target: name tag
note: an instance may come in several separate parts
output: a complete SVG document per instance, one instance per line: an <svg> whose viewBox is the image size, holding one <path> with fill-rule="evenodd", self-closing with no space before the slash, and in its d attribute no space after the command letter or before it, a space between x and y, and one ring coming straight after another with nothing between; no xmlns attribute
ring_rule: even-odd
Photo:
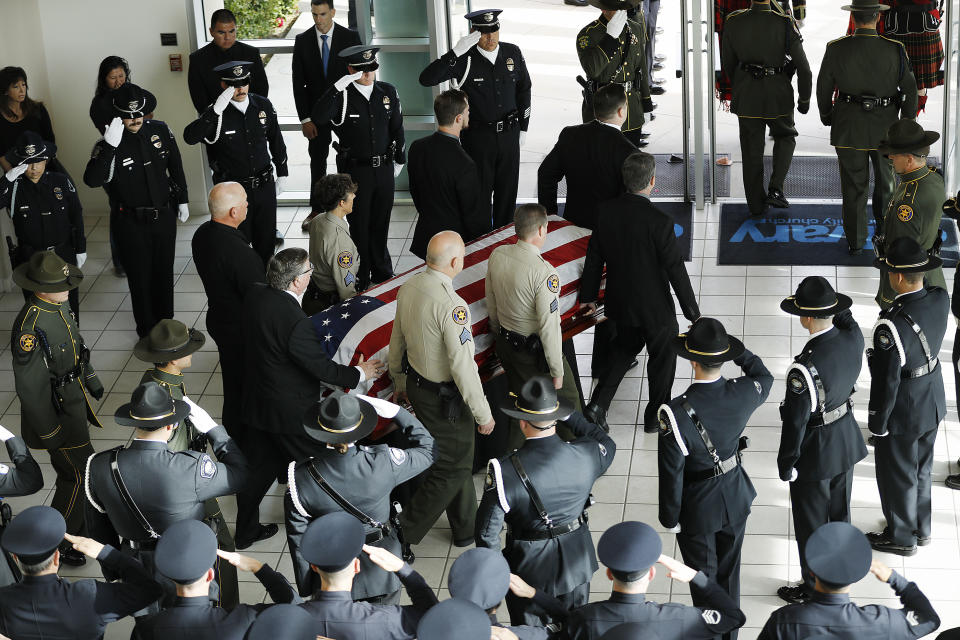
<svg viewBox="0 0 960 640"><path fill-rule="evenodd" d="M224 134L229 135L235 134L236 132L236 130L231 130L229 131L225 131Z"/></svg>
<svg viewBox="0 0 960 640"><path fill-rule="evenodd" d="M143 166L146 166L151 164L151 161L148 161L143 163Z"/></svg>
<svg viewBox="0 0 960 640"><path fill-rule="evenodd" d="M348 114L350 118L359 118L359 114Z"/></svg>

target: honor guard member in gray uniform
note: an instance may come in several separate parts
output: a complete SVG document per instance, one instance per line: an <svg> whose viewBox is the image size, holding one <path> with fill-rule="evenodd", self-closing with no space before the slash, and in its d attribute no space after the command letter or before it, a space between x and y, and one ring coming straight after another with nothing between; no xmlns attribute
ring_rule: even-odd
<svg viewBox="0 0 960 640"><path fill-rule="evenodd" d="M208 499L235 493L242 487L248 476L246 459L221 425L217 425L205 411L188 399L174 400L166 390L154 381L138 385L131 397L131 402L120 406L114 415L117 424L136 428L134 438L127 447L119 447L91 456L87 461L84 487L87 500L87 521L94 538L112 543L141 560L148 569L155 571L153 554L160 536L171 524L185 519L206 520L205 503ZM215 462L208 454L190 450L174 452L167 445L170 435L188 416L197 432L206 434L219 461ZM162 606L172 604L175 595L172 583L162 578L165 590ZM234 584L227 589L238 589Z"/></svg>
<svg viewBox="0 0 960 640"><path fill-rule="evenodd" d="M549 377L535 376L525 383L518 394L512 395L502 407L504 414L519 420L526 441L521 448L502 458L489 460L484 493L477 513L476 546L500 549L500 534L505 523L508 527L504 554L513 572L534 588L560 600L566 609L587 604L591 577L598 567L594 548L587 523L586 510L592 502L591 492L594 482L611 466L616 450L615 442L598 426L589 422L566 402L559 399ZM528 599L508 594L506 601L513 625L540 625L554 621L557 616ZM576 439L566 442L556 436L557 420L563 420Z"/></svg>
<svg viewBox="0 0 960 640"><path fill-rule="evenodd" d="M738 116L745 196L751 215L762 215L769 206L780 208L790 207L783 192L783 184L791 164L798 134L794 122L794 95L791 78L796 71L798 86L797 112L805 115L809 110L812 87L812 74L802 46L802 38L792 17L771 9L770 0L754 1L749 8L734 12L727 17L723 30L721 58L722 68L733 84L730 111ZM763 153L768 126L773 140L773 167L766 191L764 185Z"/></svg>
<svg viewBox="0 0 960 640"><path fill-rule="evenodd" d="M486 302L491 331L496 337L496 352L506 372L510 389L515 395L532 376L548 375L563 400L577 411L581 409L574 376L562 351L562 334L559 304L561 282L556 269L542 257L541 251L547 237L548 223L546 211L540 204L531 203L518 206L513 220L518 242L495 248L489 258L485 284ZM507 443L509 452L523 445L524 438L515 421L511 421L511 432Z"/></svg>
<svg viewBox="0 0 960 640"><path fill-rule="evenodd" d="M475 604L466 600L454 597L439 604L424 615L417 629L416 635L418 640L449 640L454 637L460 640L488 640L492 637L496 638L502 636L496 635L491 636L492 631L490 622L485 612Z"/></svg>
<svg viewBox="0 0 960 640"><path fill-rule="evenodd" d="M785 606L773 612L758 636L758 640L802 640L815 637L908 640L923 637L940 627L940 619L927 598L917 586L881 562L872 559L870 546L862 532L848 523L831 522L822 525L811 535L804 550L806 565L815 576L815 590L808 602ZM874 604L859 606L850 600L850 586L860 580L870 572L880 581L890 585L904 607L899 609Z"/></svg>
<svg viewBox="0 0 960 640"><path fill-rule="evenodd" d="M390 495L395 487L415 477L430 467L434 459L433 451L434 441L421 422L403 408L378 398L349 395L338 391L308 409L302 424L307 435L326 446L314 456L300 462L290 462L287 473L288 489L284 497L285 524L294 571L300 594L307 597L321 588L319 576L311 570L301 551L303 536L309 525L316 518L330 512L343 511L363 523L367 544L386 549L399 556L401 552L400 534L391 507ZM400 582L393 573L382 570L364 554L360 558L360 573L353 581L352 598L378 604L398 604L400 599ZM378 416L394 421L410 445L406 450L382 444L367 446L356 443L372 433L378 422Z"/></svg>
<svg viewBox="0 0 960 640"><path fill-rule="evenodd" d="M915 554L918 546L929 544L931 534L931 475L937 431L946 416L946 402L942 371L938 358L951 309L947 290L932 286L924 287L925 272L940 268L941 258L930 254L910 238L899 238L888 248L884 257L875 260L874 266L882 269L896 295L892 306L881 313L872 333L872 348L866 351L871 377L868 426L875 439L876 477L886 527L880 532L867 534L874 549L906 556Z"/></svg>
<svg viewBox="0 0 960 640"><path fill-rule="evenodd" d="M14 321L11 334L12 364L21 413L21 434L30 448L47 450L56 475L55 490L51 503L65 518L69 533L76 535L85 532L81 480L84 463L94 450L90 442L89 424L102 428L93 408L93 401L102 398L104 388L89 361L90 354L79 331L75 319L65 305L69 291L78 287L83 277L79 268L66 263L52 251L40 251L13 271L13 283L34 292ZM61 562L81 566L85 561L84 556L65 544L61 550Z"/></svg>
<svg viewBox="0 0 960 640"><path fill-rule="evenodd" d="M56 155L57 145L45 141L34 131L24 131L17 140L17 144L4 157L12 167L0 181L0 208L6 207L12 219L17 242L16 248L8 245L12 268L26 262L36 251L53 250L66 262L82 267L86 259L86 242L81 204L71 179L66 174L47 170L47 165ZM69 293L69 304L75 319L79 319L79 292L75 289ZM24 298L29 299L31 291L24 289Z"/></svg>
<svg viewBox="0 0 960 640"><path fill-rule="evenodd" d="M695 381L686 392L661 406L658 413L661 427L658 449L659 469L659 520L665 528L678 530L677 542L685 564L704 573L719 584L739 607L740 586L739 582L741 549L748 515L756 492L740 458L748 442L743 432L751 415L767 399L774 378L758 357L745 348L741 341L727 334L722 324L714 318L699 318L688 332L674 338L671 345L676 354L691 361ZM721 365L730 360L743 370L744 376L730 379L720 376ZM701 589L694 585L691 594L694 606L710 607ZM724 638L736 639L736 629L722 634Z"/></svg>
<svg viewBox="0 0 960 640"><path fill-rule="evenodd" d="M309 248L310 260L314 267L308 287L305 293L302 306L306 315L312 315L330 306L357 294L358 251L351 237L347 216L352 213L358 187L348 174L337 173L324 175L314 186L317 201L324 212L314 217L309 226L310 241Z"/></svg>
<svg viewBox="0 0 960 640"><path fill-rule="evenodd" d="M891 126L885 139L881 141L878 153L891 159L894 172L898 174L899 180L886 211L879 239L874 239L874 246L880 245L878 256L898 238L905 237L911 238L925 250L938 253L941 238L940 223L943 214L942 203L945 192L943 175L927 163L931 145L939 139L939 133L926 131L915 120L903 119ZM884 266L881 262L880 284L876 299L882 310L888 308L894 301L897 292L893 290ZM938 266L927 273L924 278L926 285L947 289L942 269Z"/></svg>
<svg viewBox="0 0 960 640"><path fill-rule="evenodd" d="M362 291L370 285L382 282L393 276L393 267L387 246L387 235L394 199L395 179L402 170L405 160L403 120L400 100L396 88L391 84L376 80L376 71L379 67L377 55L379 48L356 44L341 51L338 56L346 61L348 75L343 76L327 89L313 107L311 118L318 125L331 123L339 141L334 145L338 171L350 175L358 186L353 212L348 221L352 238L359 249L359 274L357 290Z"/></svg>
<svg viewBox="0 0 960 640"><path fill-rule="evenodd" d="M197 329L189 328L178 320L163 319L151 331L134 346L134 356L141 361L153 363L154 367L143 374L140 383L155 382L168 392L174 400L182 400L186 394L183 370L192 365L192 354L202 348L205 342L205 335ZM185 419L170 433L167 443L169 450L174 452L190 450L206 452L207 438L198 432L189 419ZM205 518L215 532L219 548L226 551L235 551L235 545L216 498L211 498L204 502ZM221 576L219 605L231 611L239 602L236 569L227 562L218 562L218 570Z"/></svg>
<svg viewBox="0 0 960 640"><path fill-rule="evenodd" d="M365 544L366 533L360 521L350 514L340 511L334 511L316 519L307 528L302 540L301 553L313 571L319 575L324 589L316 591L311 602L299 605L309 612L316 622L315 634L339 640L412 640L416 635L417 625L424 613L437 603L436 595L420 574L398 557L385 549ZM367 555L372 563L387 571L395 573L405 588L412 604L403 606L354 602L351 595L351 585L360 569L360 561L358 557L361 553Z"/></svg>
<svg viewBox="0 0 960 640"><path fill-rule="evenodd" d="M189 218L187 185L180 153L174 136L166 122L145 119L157 106L152 94L131 83L127 83L112 93L114 116L102 139L95 144L84 174L84 183L90 187L103 187L109 197L114 235L122 267L126 271L138 336L143 337L160 320L174 316L174 283L173 268L176 240L176 221L185 222Z"/></svg>
<svg viewBox="0 0 960 640"><path fill-rule="evenodd" d="M147 606L161 597L161 589L141 563L121 553L115 548L92 539L66 534L66 522L54 508L39 505L27 508L14 519L0 537L0 546L16 558L24 575L23 582L0 588L0 634L19 640L42 640L52 638L102 638L107 625ZM113 575L123 579L122 583L111 583L88 579L73 582L57 575L63 558L58 546L66 540L76 552L95 558Z"/></svg>
<svg viewBox="0 0 960 640"><path fill-rule="evenodd" d="M849 522L854 465L868 455L854 412L852 397L861 368L864 343L862 331L849 310L852 303L851 297L836 292L824 277L810 275L800 283L795 294L783 300L780 306L784 312L799 317L801 326L809 332L810 338L787 371L786 390L780 409L782 424L778 461L780 480L789 483L795 536L800 554L802 579L798 585L778 588L778 596L789 602L802 602L809 598L814 589L814 579L805 565L803 551L810 535L822 524L833 521Z"/></svg>
<svg viewBox="0 0 960 640"><path fill-rule="evenodd" d="M877 151L880 141L898 117L915 118L917 111L916 82L904 47L900 42L878 35L876 28L880 13L891 8L874 0L855 0L841 9L851 11L855 29L853 33L828 43L817 79L816 92L818 109L822 123L830 128L830 144L835 148L839 163L844 231L851 255L859 255L867 238L867 200L871 164L874 181L872 208L879 234L885 210L893 194L894 178L891 162Z"/></svg>
<svg viewBox="0 0 960 640"><path fill-rule="evenodd" d="M267 98L250 91L251 62L233 61L214 68L219 73L223 92L183 131L184 142L192 145L202 142L206 145L214 183L232 181L240 183L246 191L248 206L248 219L239 227L265 264L274 253L276 238L276 189L274 179L274 166L278 180L288 175L287 154L273 105Z"/></svg>
<svg viewBox="0 0 960 640"><path fill-rule="evenodd" d="M597 545L598 558L607 568L606 576L613 582L613 592L608 600L588 604L571 611L565 625L565 636L571 640L591 640L601 636L610 629L623 622L641 623L643 632L636 637L653 637L662 640L712 639L719 635L740 628L747 618L725 591L701 571L697 571L662 553L662 544L659 536L653 528L643 522L627 521L616 524L603 533ZM664 566L668 578L692 585L700 591L704 604L698 607L676 604L661 604L646 600L645 595L656 573L656 563Z"/></svg>
<svg viewBox="0 0 960 640"><path fill-rule="evenodd" d="M455 87L467 93L470 110L470 126L461 132L461 141L464 149L474 161L480 176L480 201L482 205L493 201L492 216L493 229L510 223L516 203L519 180L520 149L523 145L531 114L531 81L522 52L517 45L499 41L501 9L480 9L463 16L470 22L471 32L459 40L450 51L426 67L420 75L420 83L424 86L434 86L451 79Z"/></svg>
<svg viewBox="0 0 960 640"><path fill-rule="evenodd" d="M627 19L627 11L640 4L640 0L589 0L590 4L602 11L602 15L579 31L576 43L579 61L588 79L577 78L584 87L582 112L583 122L589 122L594 119L593 96L599 89L610 84L621 84L627 96L627 117L621 128L627 139L636 146L641 148L647 145L643 131L644 113L651 113L655 107L650 96L648 70L645 51L646 45L646 30L642 12L638 13L639 22Z"/></svg>
<svg viewBox="0 0 960 640"><path fill-rule="evenodd" d="M518 597L531 599L535 605L559 618L566 617L566 609L559 600L531 587L510 572L510 568L502 553L488 548L474 548L466 551L456 558L448 573L448 586L452 598L466 600L479 606L486 611L492 627L508 629L520 640L545 640L555 636L560 629L560 624L550 624L546 626L509 626L500 624L497 619L497 611L508 591Z"/></svg>
<svg viewBox="0 0 960 640"><path fill-rule="evenodd" d="M137 624L137 635L142 640L185 640L198 637L207 637L219 640L242 640L259 613L271 605L265 604L247 605L225 608L214 606L209 597L210 586L215 574L214 565L227 563L254 574L275 603L297 603L302 602L285 577L266 564L245 555L218 550L217 538L206 524L189 518L170 525L157 543L154 559L159 573L175 583L177 598L173 605ZM288 638L278 635L274 638Z"/></svg>
<svg viewBox="0 0 960 640"><path fill-rule="evenodd" d="M401 516L406 542L417 545L446 510L455 546L469 546L473 541L476 512L476 498L472 475L475 423L480 434L487 435L493 431L494 420L482 387L476 363L471 317L467 303L455 292L452 279L463 269L464 245L458 233L447 231L434 235L427 247L427 269L414 275L399 288L389 350L389 372L399 401L408 398L416 414L436 440L435 461Z"/></svg>

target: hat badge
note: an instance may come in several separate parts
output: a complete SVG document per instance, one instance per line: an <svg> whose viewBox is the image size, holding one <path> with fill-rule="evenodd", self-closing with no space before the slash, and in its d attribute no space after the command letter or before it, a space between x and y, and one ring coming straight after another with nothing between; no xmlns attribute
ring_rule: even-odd
<svg viewBox="0 0 960 640"><path fill-rule="evenodd" d="M29 144L24 147L25 154L29 156L34 155L36 152L36 146L32 144Z"/></svg>
<svg viewBox="0 0 960 640"><path fill-rule="evenodd" d="M139 105L139 101L132 101L128 102L128 109L131 111L135 111L138 109Z"/></svg>
<svg viewBox="0 0 960 640"><path fill-rule="evenodd" d="M233 74L238 77L242 75L243 73L243 67L238 65L233 68Z"/></svg>
<svg viewBox="0 0 960 640"><path fill-rule="evenodd" d="M493 12L489 12L484 14L483 18L485 22L493 22L494 18Z"/></svg>
<svg viewBox="0 0 960 640"><path fill-rule="evenodd" d="M65 277L69 277L70 273L68 264L64 264L62 271Z"/></svg>
<svg viewBox="0 0 960 640"><path fill-rule="evenodd" d="M363 60L369 60L371 59L373 54L371 50L367 50L362 53Z"/></svg>

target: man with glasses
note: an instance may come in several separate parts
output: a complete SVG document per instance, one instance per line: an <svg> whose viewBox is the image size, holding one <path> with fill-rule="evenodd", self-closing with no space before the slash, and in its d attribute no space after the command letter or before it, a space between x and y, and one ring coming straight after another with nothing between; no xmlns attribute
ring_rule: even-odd
<svg viewBox="0 0 960 640"><path fill-rule="evenodd" d="M259 504L272 483L290 460L306 458L317 445L302 431L302 416L321 396L325 384L355 389L364 380L379 377L386 367L378 360L361 361L356 367L337 364L330 359L315 333L311 322L301 309L301 299L308 286L313 268L306 249L291 248L278 252L268 263L266 277L267 285L252 285L244 300L243 337L246 346L243 413L248 429L245 447L250 456L251 479L238 497L236 547L242 550L259 540L269 538L279 530L275 524L263 525L259 523Z"/></svg>

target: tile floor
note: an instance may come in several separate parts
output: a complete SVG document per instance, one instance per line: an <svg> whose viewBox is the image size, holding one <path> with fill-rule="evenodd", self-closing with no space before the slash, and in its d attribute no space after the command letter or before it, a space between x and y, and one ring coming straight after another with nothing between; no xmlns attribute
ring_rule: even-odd
<svg viewBox="0 0 960 640"><path fill-rule="evenodd" d="M854 316L868 332L878 312L872 300L878 281L871 268L718 266L715 262L719 212L710 208L695 215L693 261L687 265L704 314L719 317L731 333L742 336L747 346L761 357L778 379L768 401L752 416L747 432L753 442L744 462L759 493L748 525L742 560L742 606L748 618L741 638L752 640L772 610L782 605L774 593L785 581L798 579L798 557L793 537L787 486L778 479L775 460L779 439L777 405L783 394L783 372L805 341L803 328L778 310L779 300L790 293L805 275L821 274L854 299ZM89 256L81 299L81 328L107 392L98 407L106 426L92 434L97 451L127 442L132 433L107 419L135 387L145 366L130 354L136 339L125 281L116 278L108 267L106 218L87 218ZM677 553L674 536L663 532L657 520L656 438L634 428L647 394L642 365L624 380L608 415L618 447L616 461L594 489L598 504L592 509L590 524L595 538L607 527L626 518L644 521L660 529L666 553ZM949 417L937 440L933 490L934 542L912 558L884 555L881 559L916 582L936 605L946 628L960 625L960 524L957 517L960 495L943 486L944 476L958 471L954 462L960 454L960 428L956 417L952 375L946 374ZM177 319L204 329L205 296L190 256L190 236L204 218L194 217L179 229L175 269L178 275L176 299ZM445 520L441 520L416 550L416 569L446 598L446 572L460 550L452 547ZM209 340L186 375L187 391L216 417L222 409L222 388L214 343ZM853 522L864 530L875 530L881 519L872 455L857 466L853 494ZM20 425L19 404L14 388L8 332L3 330L0 340L0 422L17 433ZM390 228L390 246L399 272L417 261L407 252L415 213L411 208L397 207ZM284 535L254 545L248 552L293 576ZM281 230L286 232L287 247L308 245L299 225L307 210L290 207L278 210ZM867 577L853 588L856 601L898 605L890 589ZM15 511L40 502L50 504L54 474L45 453L37 454L44 471L45 489L32 497L9 499ZM688 589L658 576L651 586L652 598L690 603ZM23 301L19 291L0 295L0 327L10 327ZM282 523L282 493L275 485L261 508L263 521ZM265 592L250 574L244 574L240 593L246 602L262 601ZM864 367L855 414L864 424L869 380ZM575 338L582 371L588 370L591 335ZM593 599L605 599L610 586L601 570L592 582ZM674 390L681 392L690 382L690 368L680 360ZM94 562L81 569L67 569L62 574L73 577L99 576L99 567ZM128 638L129 620L108 628L107 639ZM235 518L235 500L229 497L221 502L228 520ZM943 362L950 362L952 331L941 351Z"/></svg>

